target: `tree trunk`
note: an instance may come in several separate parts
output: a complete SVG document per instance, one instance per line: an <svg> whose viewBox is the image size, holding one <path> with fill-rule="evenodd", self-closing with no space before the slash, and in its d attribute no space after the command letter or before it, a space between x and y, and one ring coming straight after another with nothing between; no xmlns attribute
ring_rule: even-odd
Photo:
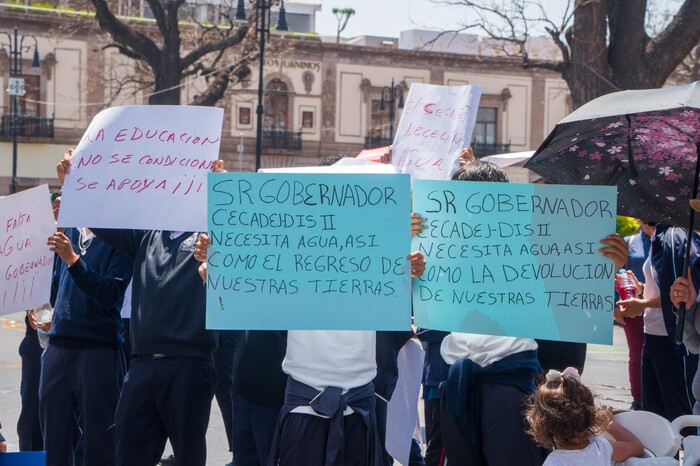
<svg viewBox="0 0 700 466"><path fill-rule="evenodd" d="M181 105L181 74L178 67L165 52L161 57L157 68L153 69L155 80L154 91L148 98L149 105Z"/></svg>
<svg viewBox="0 0 700 466"><path fill-rule="evenodd" d="M609 72L606 49L607 24L606 19L606 0L576 0L573 27L568 31L567 38L571 52L571 62L565 65L563 77L566 81L571 92L572 104L574 109L597 97L616 90L608 79Z"/></svg>

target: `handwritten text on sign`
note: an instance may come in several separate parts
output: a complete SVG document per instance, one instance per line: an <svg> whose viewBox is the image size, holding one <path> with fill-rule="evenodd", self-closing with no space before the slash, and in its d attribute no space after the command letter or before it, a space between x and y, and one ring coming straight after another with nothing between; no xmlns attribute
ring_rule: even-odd
<svg viewBox="0 0 700 466"><path fill-rule="evenodd" d="M414 210L427 218L428 228L414 240L414 246L424 253L427 261L426 273L414 283L414 312L416 326L439 330L612 344L612 324L614 263L600 254L600 239L615 231L616 191L614 187L591 187L419 180L414 183Z"/></svg>
<svg viewBox="0 0 700 466"><path fill-rule="evenodd" d="M481 92L481 86L441 86L418 83L412 83L396 133L392 151L392 164L405 173L410 173L414 179L449 179L458 166L459 155L464 147L469 147L477 113Z"/></svg>
<svg viewBox="0 0 700 466"><path fill-rule="evenodd" d="M410 328L410 266L406 257L410 251L410 221L409 178L405 175L344 175L211 173L209 177L208 207L210 244L208 254L207 289L207 327L215 329L403 330Z"/></svg>
<svg viewBox="0 0 700 466"><path fill-rule="evenodd" d="M49 302L54 254L48 249L47 240L56 230L47 184L0 199L0 269L2 276L0 283L0 315L29 309Z"/></svg>
<svg viewBox="0 0 700 466"><path fill-rule="evenodd" d="M200 231L206 229L206 174L211 171L213 163L218 159L223 113L222 109L209 107L166 106L127 106L111 108L99 113L93 120L73 154L71 170L65 181L59 225L80 227L159 229L181 231Z"/></svg>

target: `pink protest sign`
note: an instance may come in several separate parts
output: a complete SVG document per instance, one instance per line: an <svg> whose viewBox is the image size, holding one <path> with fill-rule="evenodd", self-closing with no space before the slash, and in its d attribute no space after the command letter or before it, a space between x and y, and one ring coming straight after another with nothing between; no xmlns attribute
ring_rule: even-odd
<svg viewBox="0 0 700 466"><path fill-rule="evenodd" d="M49 302L54 255L47 244L47 239L56 231L56 227L47 184L0 199L0 269L2 276L0 283L0 315L21 311L40 306Z"/></svg>
<svg viewBox="0 0 700 466"><path fill-rule="evenodd" d="M212 170L213 163L218 159L223 119L223 109L210 107L165 106L126 106L107 109L95 116L76 149L72 159L72 167L65 179L59 225L78 227L173 230L178 231L201 231L206 229L206 174Z"/></svg>
<svg viewBox="0 0 700 466"><path fill-rule="evenodd" d="M476 119L476 115L482 90L481 86L442 86L418 83L413 83L410 88L394 140L392 152L392 164L403 173L410 173L413 179L433 179L438 180L449 179L459 165L458 160L462 149L469 146Z"/></svg>

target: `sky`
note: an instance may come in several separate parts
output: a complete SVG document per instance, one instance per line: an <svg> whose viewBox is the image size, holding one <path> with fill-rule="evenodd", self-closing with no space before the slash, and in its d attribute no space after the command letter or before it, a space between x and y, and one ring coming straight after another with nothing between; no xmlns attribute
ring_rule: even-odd
<svg viewBox="0 0 700 466"><path fill-rule="evenodd" d="M374 35L392 37L398 37L401 31L411 29L448 29L457 27L460 21L464 19L464 7L452 7L435 4L430 0L322 0L322 10L317 15L316 24L317 32L321 35L336 36L337 20L332 12L333 7L344 8L354 8L356 12L341 35L343 37L351 37L363 35Z"/></svg>

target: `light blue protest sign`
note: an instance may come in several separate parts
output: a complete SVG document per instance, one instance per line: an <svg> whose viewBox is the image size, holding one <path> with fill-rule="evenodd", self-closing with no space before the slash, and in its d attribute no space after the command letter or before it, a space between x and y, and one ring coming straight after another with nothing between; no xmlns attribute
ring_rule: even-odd
<svg viewBox="0 0 700 466"><path fill-rule="evenodd" d="M615 187L604 187L414 180L413 210L427 218L427 229L414 239L413 248L422 251L427 261L427 268L422 278L415 280L413 292L415 324L420 327L449 331L608 344L612 343L615 268L613 261L602 256L599 240L615 231L616 191Z"/></svg>
<svg viewBox="0 0 700 466"><path fill-rule="evenodd" d="M410 329L410 264L407 257L410 252L410 202L409 175L239 173L210 173L208 180L208 225L211 242L208 250L207 273L207 329L401 330Z"/></svg>

